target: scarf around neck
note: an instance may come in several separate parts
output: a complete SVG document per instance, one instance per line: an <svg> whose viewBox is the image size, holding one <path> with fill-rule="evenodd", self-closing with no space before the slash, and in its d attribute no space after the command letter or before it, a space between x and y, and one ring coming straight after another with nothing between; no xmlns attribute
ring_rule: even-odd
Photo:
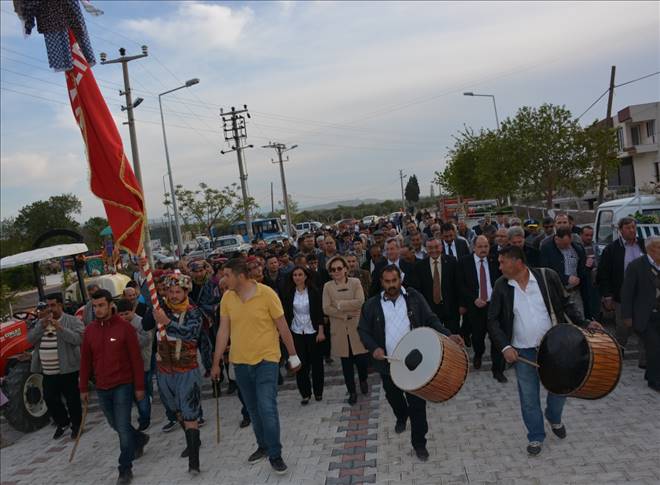
<svg viewBox="0 0 660 485"><path fill-rule="evenodd" d="M167 306L174 312L180 314L187 310L189 306L189 300L187 296L186 297L181 303L177 304L175 304L166 299L166 302Z"/></svg>

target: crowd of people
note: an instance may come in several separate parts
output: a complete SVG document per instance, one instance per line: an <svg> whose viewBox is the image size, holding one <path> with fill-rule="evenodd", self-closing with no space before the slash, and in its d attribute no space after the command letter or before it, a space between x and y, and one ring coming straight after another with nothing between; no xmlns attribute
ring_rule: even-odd
<svg viewBox="0 0 660 485"><path fill-rule="evenodd" d="M473 227L455 218L441 219L427 211L393 222L383 219L370 224L341 225L281 241L254 240L250 252L160 265L153 271L160 305L153 307L146 283L131 281L119 299L92 284L81 321L63 312L62 295L52 293L38 309L40 319L28 335L35 348L32 370L44 374L44 397L57 428L53 438L60 438L69 427L74 438L81 427L81 404L88 400L89 384L92 377L100 405L110 426L120 435L119 484L131 482L133 460L140 457L149 439L154 376L168 420L161 431L183 430L189 472L199 473L200 426L204 424L201 393L203 378L227 382L225 392L237 395L242 406L240 428L252 425L258 448L248 459L251 464L267 458L276 473L285 473L276 394L288 371L294 373L302 407L324 400L324 368L339 358L350 406L370 390L368 376L371 367L380 374L386 398L396 418L395 432L403 433L410 419L412 448L420 461L428 460L426 401L393 385L386 358L405 334L418 326L429 326L469 349L473 368L479 370L489 352L493 379L506 384L507 363L514 367L530 456L540 454L545 437L544 415L556 437L565 439L567 432L561 418L565 397L549 393L545 410L541 409L538 373L530 366L519 364L519 357L534 361L539 341L557 319L592 329L603 329L599 321L608 323L624 350L633 331L640 337L639 363L651 388L660 392L660 237L639 240L634 219L626 217L618 221L618 236L598 257L592 226L577 227L569 215L560 213L539 222L501 215L484 217ZM137 406L138 426L131 425L132 406Z"/></svg>

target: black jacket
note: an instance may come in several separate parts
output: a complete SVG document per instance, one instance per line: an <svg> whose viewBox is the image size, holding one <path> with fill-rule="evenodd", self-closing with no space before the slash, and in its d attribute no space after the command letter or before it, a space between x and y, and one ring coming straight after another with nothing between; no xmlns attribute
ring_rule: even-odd
<svg viewBox="0 0 660 485"><path fill-rule="evenodd" d="M458 278L459 298L460 306L469 308L474 306L474 300L479 297L479 278L473 254L462 257L458 263ZM486 264L488 265L491 287L494 288L495 283L501 275L499 268L499 264L490 260L486 257Z"/></svg>
<svg viewBox="0 0 660 485"><path fill-rule="evenodd" d="M602 253L598 264L597 279L597 284L602 297L611 297L617 302L621 302L621 288L623 284L624 276L624 266L625 250L622 239L620 238L606 246ZM640 237L637 242L641 250L642 254L646 254L645 246L643 241Z"/></svg>
<svg viewBox="0 0 660 485"><path fill-rule="evenodd" d="M319 325L324 325L324 317L322 305L322 293L314 286L308 287L308 293L310 309L310 314L312 325L317 332ZM295 287L287 287L282 289L281 294L281 299L284 311L284 315L290 328L294 317L293 303L296 290Z"/></svg>
<svg viewBox="0 0 660 485"><path fill-rule="evenodd" d="M540 267L546 267L554 270L560 278L564 287L568 287L568 276L565 275L564 260L564 256L553 239L541 247ZM591 270L586 267L586 254L583 247L573 241L572 246L578 256L577 275L580 280L580 284L577 291L579 291L583 302L585 316L589 318L591 317L589 304L590 298L588 291L588 283L591 277Z"/></svg>
<svg viewBox="0 0 660 485"><path fill-rule="evenodd" d="M399 268L404 274L404 278L402 284L406 289L410 287L417 288L418 286L418 280L414 265L400 259L399 262ZM382 291L381 282L381 274L384 268L390 264L386 258L376 263L374 271L371 274L371 286L369 296L373 296L377 295Z"/></svg>
<svg viewBox="0 0 660 485"><path fill-rule="evenodd" d="M458 320L459 293L457 261L453 257L442 254L441 259L441 285L442 299L443 303L440 305L433 304L433 276L430 265L429 257L419 261L416 266L418 286L414 288L419 290L425 298L431 309L446 323L450 320Z"/></svg>
<svg viewBox="0 0 660 485"><path fill-rule="evenodd" d="M469 254L470 254L470 249L468 243L463 239L457 237L454 242L455 244L456 254L451 255L457 260ZM443 253L449 255L445 246L446 242L442 241L443 247Z"/></svg>
<svg viewBox="0 0 660 485"><path fill-rule="evenodd" d="M655 276L653 275L651 263L646 255L636 259L629 264L625 272L625 276L621 290L621 315L623 319L632 319L634 330L641 334L645 332L648 326L651 315L657 308L656 287Z"/></svg>
<svg viewBox="0 0 660 485"><path fill-rule="evenodd" d="M506 277L502 276L496 281L491 298L488 314L488 331L496 347L500 351L511 343L513 332L513 326L514 314L513 310L514 302L514 290ZM547 296L548 292L559 324L565 322L564 314L572 322L579 326L585 327L589 324L588 320L582 318L573 304L569 302L567 294L557 273L549 269L541 269L529 268L539 285L548 312L550 315L550 303ZM549 288L547 290L541 271L545 271Z"/></svg>
<svg viewBox="0 0 660 485"><path fill-rule="evenodd" d="M372 354L376 348L382 348L386 353L385 332L385 319L381 304L381 296L377 295L368 299L363 306L358 326L358 330L362 343ZM410 330L423 326L428 326L445 335L451 335L450 331L443 326L438 317L430 308L421 294L413 288L408 288L404 296L406 302L410 324ZM373 359L373 364L375 369L382 374L389 374L389 362Z"/></svg>

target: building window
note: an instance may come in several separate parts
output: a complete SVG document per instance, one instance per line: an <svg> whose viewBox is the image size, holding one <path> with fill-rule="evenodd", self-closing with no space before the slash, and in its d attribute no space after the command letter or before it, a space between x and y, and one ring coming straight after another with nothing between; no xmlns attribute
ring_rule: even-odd
<svg viewBox="0 0 660 485"><path fill-rule="evenodd" d="M655 162L655 181L656 183L660 183L660 162Z"/></svg>
<svg viewBox="0 0 660 485"><path fill-rule="evenodd" d="M640 145L641 143L641 132L640 127L641 126L637 125L631 127L631 134L632 144L633 146Z"/></svg>
<svg viewBox="0 0 660 485"><path fill-rule="evenodd" d="M620 152L624 150L624 136L623 127L618 127L616 133L617 135L618 149Z"/></svg>
<svg viewBox="0 0 660 485"><path fill-rule="evenodd" d="M647 136L652 144L655 144L656 140L655 133L655 120L651 120L646 122L646 132Z"/></svg>

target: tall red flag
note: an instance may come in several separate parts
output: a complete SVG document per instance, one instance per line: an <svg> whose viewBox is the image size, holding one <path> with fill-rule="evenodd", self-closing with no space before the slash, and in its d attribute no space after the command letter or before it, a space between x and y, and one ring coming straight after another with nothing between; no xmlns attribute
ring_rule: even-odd
<svg viewBox="0 0 660 485"><path fill-rule="evenodd" d="M143 227L146 221L143 192L124 153L122 141L112 116L98 87L90 67L81 50L72 32L69 30L69 39L74 61L74 68L66 72L66 79L73 112L81 131L85 143L90 172L90 183L92 192L103 201L108 220L113 232L116 247L125 249L134 254L141 254L143 247Z"/></svg>

